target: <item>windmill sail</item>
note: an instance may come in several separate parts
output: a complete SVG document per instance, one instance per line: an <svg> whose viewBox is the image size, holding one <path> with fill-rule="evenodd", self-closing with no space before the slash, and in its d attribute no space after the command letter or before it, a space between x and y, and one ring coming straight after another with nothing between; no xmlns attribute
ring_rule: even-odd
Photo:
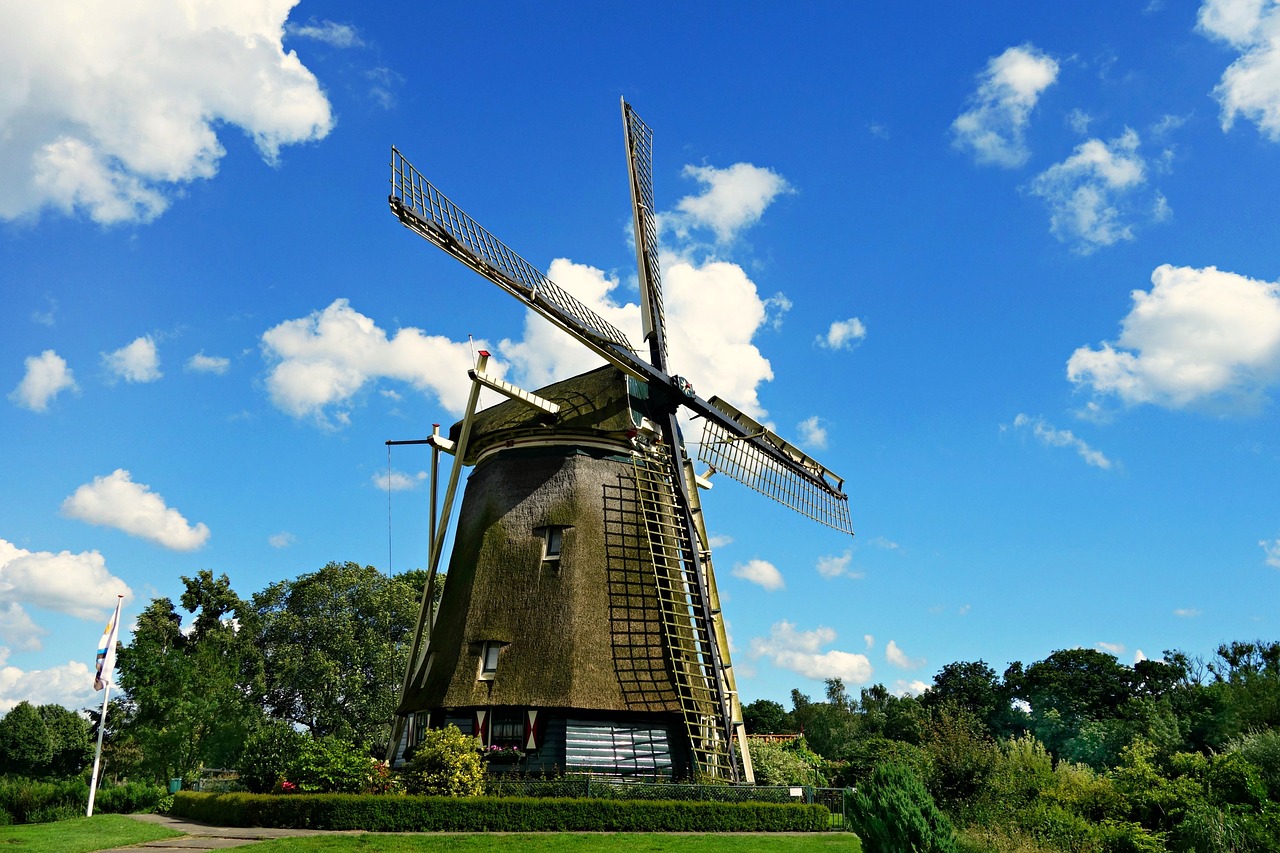
<svg viewBox="0 0 1280 853"><path fill-rule="evenodd" d="M644 337L650 343L651 361L656 368L666 371L667 353L656 222L653 197L652 131L623 99L622 108L627 150L627 160L633 206L633 217Z"/></svg>

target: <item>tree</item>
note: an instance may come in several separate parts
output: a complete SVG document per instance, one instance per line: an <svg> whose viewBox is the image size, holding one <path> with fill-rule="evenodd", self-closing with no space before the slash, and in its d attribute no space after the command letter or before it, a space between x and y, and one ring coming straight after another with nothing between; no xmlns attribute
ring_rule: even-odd
<svg viewBox="0 0 1280 853"><path fill-rule="evenodd" d="M90 740L90 725L84 717L58 704L45 704L36 709L46 726L51 753L48 768L50 775L61 777L76 776L92 761L92 746Z"/></svg>
<svg viewBox="0 0 1280 853"><path fill-rule="evenodd" d="M185 633L171 599L156 598L140 616L130 644L118 654L119 682L130 706L122 733L134 739L144 752L143 771L159 782L172 777L188 777L204 766L223 767L235 765L247 734L261 722L261 660L252 628L255 614L233 591L225 574L215 579L210 571L202 570L193 578L183 577L182 606L194 615L190 633Z"/></svg>
<svg viewBox="0 0 1280 853"><path fill-rule="evenodd" d="M316 572L271 585L253 597L258 643L265 657L265 704L270 715L307 729L314 737L339 736L372 748L385 744L407 659L407 647L416 624L425 572L408 573L389 579L371 566L332 562Z"/></svg>
<svg viewBox="0 0 1280 853"><path fill-rule="evenodd" d="M949 820L938 808L924 786L909 767L902 764L888 763L876 768L871 778L854 795L852 808L854 828L866 853L953 853L956 849L953 829Z"/></svg>
<svg viewBox="0 0 1280 853"><path fill-rule="evenodd" d="M43 776L48 773L52 752L48 729L39 711L27 701L21 701L0 720L0 772L26 776Z"/></svg>
<svg viewBox="0 0 1280 853"><path fill-rule="evenodd" d="M796 730L794 721L781 704L770 700L761 699L754 701L743 707L743 720L748 734L781 733L792 733Z"/></svg>

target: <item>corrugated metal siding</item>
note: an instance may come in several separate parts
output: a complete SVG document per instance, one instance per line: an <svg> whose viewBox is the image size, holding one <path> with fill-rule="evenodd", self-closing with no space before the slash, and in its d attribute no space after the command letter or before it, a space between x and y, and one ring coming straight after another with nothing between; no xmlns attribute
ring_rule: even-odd
<svg viewBox="0 0 1280 853"><path fill-rule="evenodd" d="M586 721L569 719L566 726L565 741L566 768L571 771L588 771L602 775L651 778L672 778L673 764L668 727L662 726Z"/></svg>

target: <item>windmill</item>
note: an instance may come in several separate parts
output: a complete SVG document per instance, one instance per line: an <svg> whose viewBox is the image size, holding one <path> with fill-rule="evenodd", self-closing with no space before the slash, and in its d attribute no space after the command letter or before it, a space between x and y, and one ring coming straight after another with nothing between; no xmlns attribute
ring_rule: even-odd
<svg viewBox="0 0 1280 853"><path fill-rule="evenodd" d="M646 352L642 355L622 333L486 231L440 192L393 147L390 207L401 223L504 290L602 358L606 366L531 392L486 374L487 352L480 352L463 421L420 442L433 447L431 542L428 581L387 756L393 760L426 729L455 723L504 755L519 756L522 771L587 770L616 776L699 777L751 782L753 775L697 487L709 485L688 459L677 416L682 408L703 426L699 460L821 524L852 534L843 479L724 400L699 397L688 381L670 373L653 201L652 132L623 99L622 104ZM439 610L432 605L445 528L463 466L471 466ZM434 464L442 451L455 456L442 506L437 513ZM496 390L508 400L477 412L480 388Z"/></svg>

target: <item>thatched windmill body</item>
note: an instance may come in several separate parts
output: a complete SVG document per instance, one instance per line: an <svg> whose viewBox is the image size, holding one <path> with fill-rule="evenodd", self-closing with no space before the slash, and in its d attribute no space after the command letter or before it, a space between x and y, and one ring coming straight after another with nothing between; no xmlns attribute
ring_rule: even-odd
<svg viewBox="0 0 1280 853"><path fill-rule="evenodd" d="M700 460L829 527L852 532L842 480L812 458L715 396L706 401L669 371L652 195L652 134L624 100L623 109L647 358L639 354L625 335L541 274L456 207L393 149L391 209L403 223L524 303L606 360L606 367L530 392L485 375L487 352L480 355L465 416L445 437L438 432L425 442L455 457L442 508L433 498L430 575L395 723L390 756L413 744L423 729L453 724L516 756L523 770L587 770L610 775L679 778L698 776L750 782L751 766L693 467L686 453L676 414L684 406L703 423ZM434 581L448 519L462 467L471 467L439 611L433 613ZM476 412L480 387L493 388L510 399Z"/></svg>

